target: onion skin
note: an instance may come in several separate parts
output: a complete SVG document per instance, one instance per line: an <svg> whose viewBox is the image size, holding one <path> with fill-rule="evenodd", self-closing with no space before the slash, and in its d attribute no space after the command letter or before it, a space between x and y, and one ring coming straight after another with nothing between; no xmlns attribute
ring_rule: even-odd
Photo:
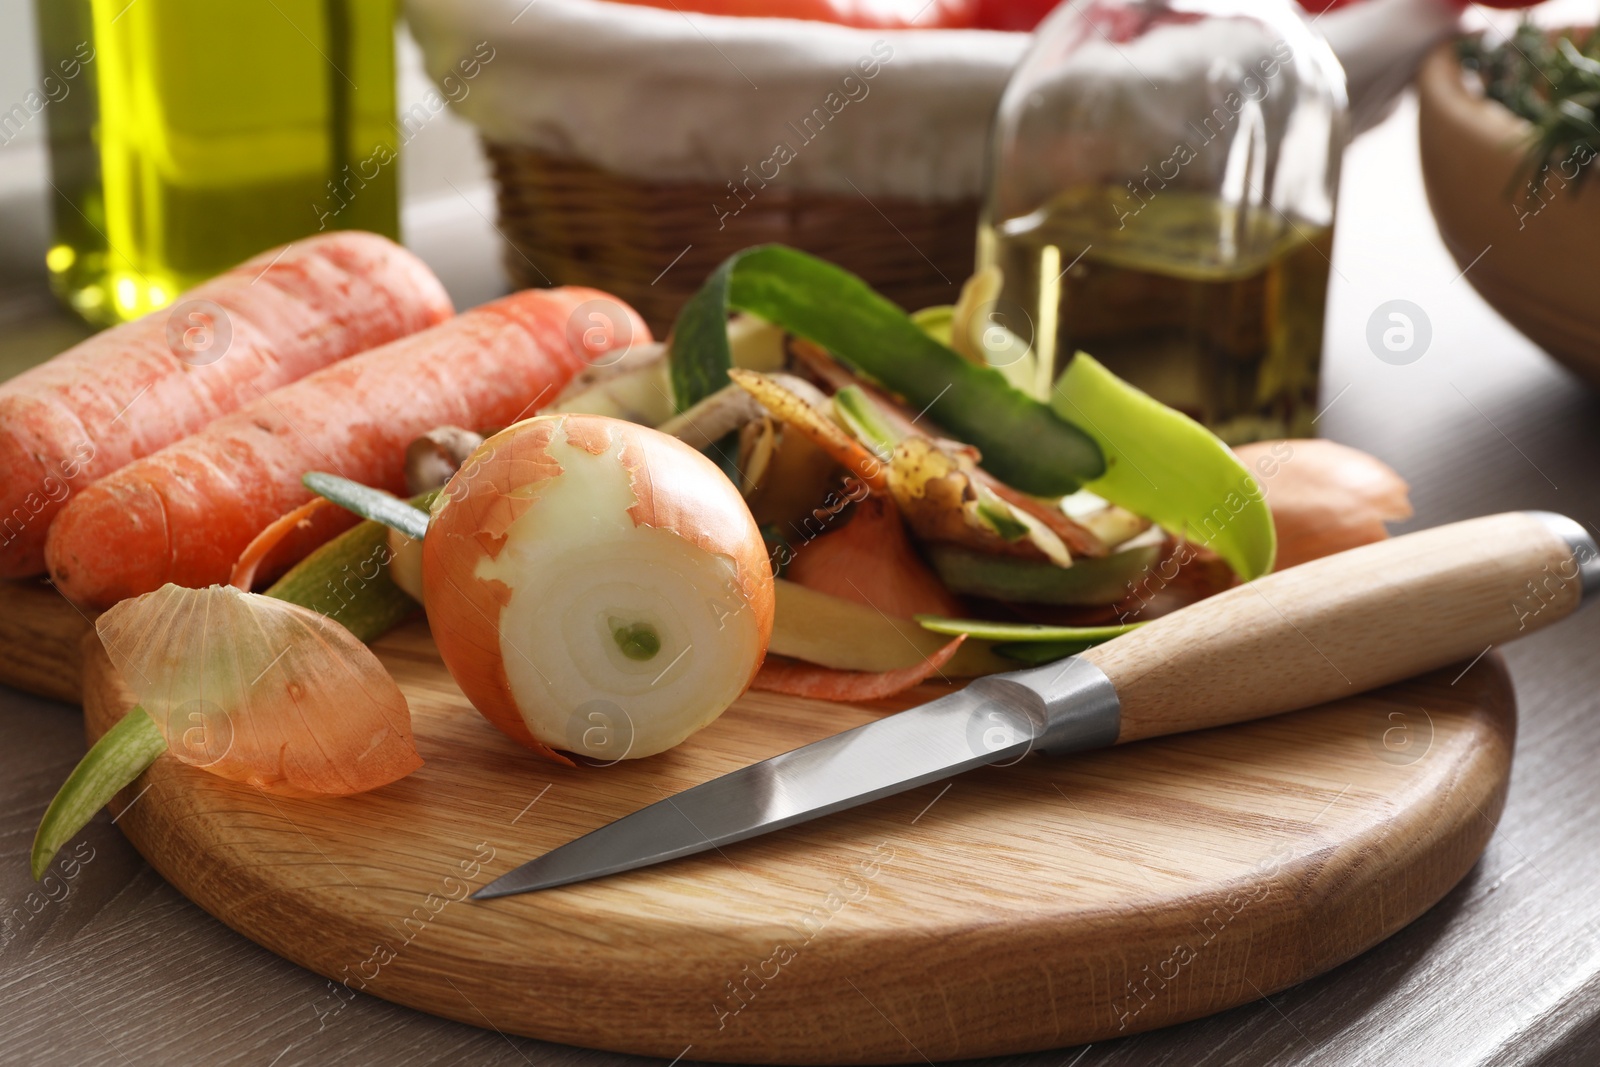
<svg viewBox="0 0 1600 1067"><path fill-rule="evenodd" d="M169 583L156 591L120 602L98 617L95 626L110 659L143 708L166 738L169 752L180 761L276 795L296 797L345 796L388 785L420 767L405 696L372 651L342 625L308 608L226 586L192 589Z"/></svg>
<svg viewBox="0 0 1600 1067"><path fill-rule="evenodd" d="M1334 553L1389 537L1385 524L1412 517L1407 483L1383 462L1364 452L1323 438L1254 442L1234 449L1263 490L1274 521L1278 542L1275 569L1281 570Z"/></svg>
<svg viewBox="0 0 1600 1067"><path fill-rule="evenodd" d="M425 601L435 641L448 669L473 706L508 736L546 758L571 762L556 749L572 747L556 736L536 736L526 717L546 709L520 707L507 666L501 620L515 592L503 574L492 576L519 520L557 492L552 480L565 474L556 454L575 448L601 459L614 452L634 499L625 512L633 527L670 531L698 550L732 561L731 599L754 620L756 652L738 691L747 688L759 669L771 634L774 606L772 578L760 532L734 485L704 456L676 440L645 427L596 415L570 413L534 417L494 435L472 454L436 500L422 554ZM594 515L547 516L570 522L575 548Z"/></svg>

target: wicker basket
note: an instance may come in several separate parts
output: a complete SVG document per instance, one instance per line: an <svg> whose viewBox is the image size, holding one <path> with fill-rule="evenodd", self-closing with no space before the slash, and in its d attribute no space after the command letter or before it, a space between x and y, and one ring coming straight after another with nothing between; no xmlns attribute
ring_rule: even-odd
<svg viewBox="0 0 1600 1067"><path fill-rule="evenodd" d="M788 190L772 184L758 191L740 212L719 222L714 205L733 206L727 187L698 183L658 183L620 176L581 161L555 158L534 149L485 142L498 186L500 231L509 243L504 262L518 286L585 285L609 291L635 306L658 336L665 336L682 304L726 256L751 245L777 241L806 250L854 272L905 309L952 303L973 266L977 216L976 200L928 204L902 200Z"/></svg>

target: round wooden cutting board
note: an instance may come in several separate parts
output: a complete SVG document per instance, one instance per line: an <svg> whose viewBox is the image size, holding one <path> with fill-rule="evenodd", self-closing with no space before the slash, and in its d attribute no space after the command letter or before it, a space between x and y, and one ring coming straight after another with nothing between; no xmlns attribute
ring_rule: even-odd
<svg viewBox="0 0 1600 1067"><path fill-rule="evenodd" d="M1066 759L1035 758L973 773L716 852L591 883L477 904L468 891L545 850L709 777L882 715L871 710L755 693L676 751L615 767L567 769L539 761L494 730L464 702L419 623L382 640L377 648L409 696L424 767L407 779L363 797L318 801L278 799L162 758L113 805L129 838L164 876L206 910L256 942L331 979L318 1012L335 1015L357 990L483 1027L586 1046L659 1056L757 1063L898 1063L1004 1054L1087 1042L1187 1020L1262 997L1348 960L1414 919L1450 889L1478 858L1502 809L1513 747L1514 699L1497 656L1377 692L1293 715ZM88 732L96 737L127 709L130 699L92 640L84 653Z"/></svg>
<svg viewBox="0 0 1600 1067"><path fill-rule="evenodd" d="M0 684L52 699L74 703L80 702L80 653L86 635L94 631L92 614L73 605L44 578L15 581L0 581Z"/></svg>

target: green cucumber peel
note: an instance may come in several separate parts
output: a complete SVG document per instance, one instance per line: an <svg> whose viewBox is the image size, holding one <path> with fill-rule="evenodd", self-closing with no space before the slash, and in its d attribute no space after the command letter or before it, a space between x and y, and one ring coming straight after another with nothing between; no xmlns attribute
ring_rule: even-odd
<svg viewBox="0 0 1600 1067"><path fill-rule="evenodd" d="M985 620L951 618L925 614L913 616L917 623L931 632L953 636L964 634L978 639L1007 643L1082 643L1084 648L1110 640L1137 629L1143 622L1102 626L1076 627L1040 624L996 622Z"/></svg>
<svg viewBox="0 0 1600 1067"><path fill-rule="evenodd" d="M958 546L935 543L925 546L925 553L942 581L953 593L1007 601L1061 605L1104 606L1127 596L1161 559L1160 544L1120 550L1105 557L1077 557L1067 569L1052 563L984 553Z"/></svg>
<svg viewBox="0 0 1600 1067"><path fill-rule="evenodd" d="M263 593L267 596L305 607L340 623L364 643L369 643L419 610L418 603L395 584L387 569L391 556L386 525L368 519L316 549Z"/></svg>
<svg viewBox="0 0 1600 1067"><path fill-rule="evenodd" d="M817 344L898 395L954 437L978 447L984 467L1001 480L1022 491L1042 496L1063 496L1106 472L1105 459L1091 434L1012 386L998 370L968 361L921 329L911 318L853 274L797 250L779 245L764 245L741 251L722 263L683 308L673 328L670 350L675 405L681 411L722 386L732 363L725 324L730 310L743 310Z"/></svg>
<svg viewBox="0 0 1600 1067"><path fill-rule="evenodd" d="M395 585L386 570L389 556L387 524L369 519L316 549L262 594L316 611L342 624L363 642L371 642L417 611L419 604ZM57 853L119 792L131 783L167 749L166 739L142 707L135 706L88 750L52 799L37 830L30 858L34 879L40 879ZM384 500L409 509L427 508L438 490L415 497L409 504L380 493ZM427 511L416 511L426 522Z"/></svg>
<svg viewBox="0 0 1600 1067"><path fill-rule="evenodd" d="M1028 666L1035 666L1053 662L1081 652L1094 646L1097 642L1020 642L1000 643L991 647L995 654Z"/></svg>
<svg viewBox="0 0 1600 1067"><path fill-rule="evenodd" d="M376 521L396 530L415 540L420 540L425 535L429 518L428 513L400 498L342 477L322 472L308 472L302 478L302 484L311 491L369 520Z"/></svg>
<svg viewBox="0 0 1600 1067"><path fill-rule="evenodd" d="M1214 551L1246 582L1270 571L1277 546L1272 517L1258 484L1235 454L1209 430L1118 378L1087 354L1079 351L1055 385L1051 403L1058 414L1079 424L1096 439L1106 458L1106 471L1083 487L1104 499L1152 520L1172 534Z"/></svg>
<svg viewBox="0 0 1600 1067"><path fill-rule="evenodd" d="M31 874L36 881L42 878L56 855L116 794L136 779L167 747L166 740L153 721L140 707L134 707L118 723L105 733L78 763L53 799L40 822L31 850Z"/></svg>

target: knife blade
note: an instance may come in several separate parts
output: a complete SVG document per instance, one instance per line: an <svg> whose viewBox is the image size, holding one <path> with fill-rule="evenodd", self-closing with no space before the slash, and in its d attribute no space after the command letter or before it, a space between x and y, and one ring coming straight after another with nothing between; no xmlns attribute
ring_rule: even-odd
<svg viewBox="0 0 1600 1067"><path fill-rule="evenodd" d="M712 779L602 827L491 882L472 896L485 899L559 886L706 851L899 792L986 764L1014 761L1041 747L1059 751L1110 744L1116 735L1116 699L1102 671L1074 658L1029 670L977 679L963 690ZM1058 705L1052 721L1051 699Z"/></svg>
<svg viewBox="0 0 1600 1067"><path fill-rule="evenodd" d="M573 884L715 849L990 764L1013 762L1035 752L1058 755L1144 738L1236 722L1311 706L1443 666L1564 617L1600 589L1600 549L1579 523L1551 512L1520 512L1469 520L1357 548L1257 580L1183 609L1080 655L1037 667L979 678L956 693L720 776L621 818L514 869L472 895L488 899Z"/></svg>

